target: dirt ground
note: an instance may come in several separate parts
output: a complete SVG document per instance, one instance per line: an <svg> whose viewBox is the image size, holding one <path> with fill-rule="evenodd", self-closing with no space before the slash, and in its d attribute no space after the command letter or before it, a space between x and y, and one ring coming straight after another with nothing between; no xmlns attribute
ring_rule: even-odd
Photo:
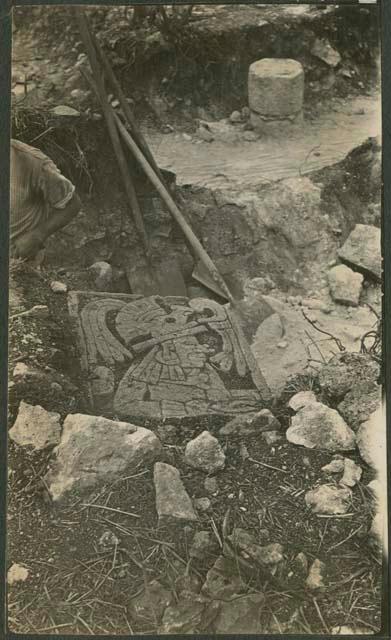
<svg viewBox="0 0 391 640"><path fill-rule="evenodd" d="M122 8L113 9L109 17L95 11L92 17L117 64L118 71L161 168L175 172L179 197L187 216L224 276L241 295L251 278L269 276L273 282L273 295L285 304L290 296L315 297L330 305L324 272L357 222L379 225L380 182L376 170L379 160L379 105L375 17L359 11L346 30L346 13L305 7L257 7L197 7L184 41L161 42L154 27L130 28ZM190 572L199 588L220 551L222 528L228 509L232 523L255 535L260 544L281 543L285 548L284 573L274 581L258 572L247 575L249 592L264 594L263 633L329 634L338 624L365 628L374 634L381 628L382 562L367 539L374 509L367 485L375 475L355 454L351 456L363 466L363 475L354 492L349 512L339 517L316 516L305 504L303 494L325 480L321 468L330 461L330 453L293 446L284 438L272 445L257 437L244 440L251 457L244 455L241 438L220 438L228 463L216 476L217 487L208 510L199 514L199 521L181 526L158 526L151 468L143 468L87 496L73 496L69 503L53 506L43 480L54 452L33 452L9 442L8 456L8 564L18 563L28 568L28 579L9 588L8 621L13 633L68 634L155 634L160 625L153 611L143 618L135 616L132 604L152 580L158 579L177 602L181 583ZM36 30L25 30L26 15L20 7L15 15L13 80L27 80L32 85L15 85L14 136L44 149L77 184L83 203L82 215L50 243L42 271L13 264L10 285L9 368L9 422L12 426L21 400L62 414L90 412L75 339L68 315L65 296L51 291L52 280L64 282L70 290L94 290L94 282L87 267L97 260L109 260L116 272L116 291L130 292L121 270L120 252L137 252L138 242L127 214L114 160L96 104L83 83L64 89L82 49L72 26L66 28L63 42L52 43L67 22L57 8L38 20ZM259 49L271 55L287 55L300 43L298 56L306 67L306 136L294 142L244 141L240 138L199 143L196 133L199 119L217 123L246 104L244 71ZM191 499L205 497L204 474L188 467L183 460L184 445L206 428L215 436L226 418L176 420L176 438L164 444L164 461L178 468ZM294 198L298 198L291 211L296 227L317 236L312 246L299 246L284 226L255 225L260 199L276 211ZM319 557L327 566L327 588L314 597L289 570L299 552L304 552L310 563ZM285 431L291 421L287 403L296 391L312 389L322 398L316 372L293 377L270 407ZM342 55L341 73L331 73L309 55L315 36L327 37ZM195 531L212 531L217 547L209 558L190 561L189 551ZM173 231L171 239L188 287L197 285L191 276L193 265L180 233ZM50 120L49 108L64 103L81 111L77 122ZM368 278L360 309L367 302L380 311L380 286ZM37 304L49 306L47 319L17 315ZM24 379L13 374L18 362L35 368L37 373ZM114 549L102 546L100 540L108 531L119 539ZM332 306L336 320L347 319L346 307ZM163 425L147 419L142 424L155 432ZM213 632L213 622L193 629L197 632ZM260 237L254 245L254 228ZM155 68L147 79L146 68ZM218 50L217 61L209 51ZM307 223L299 217L308 212ZM74 88L82 92L69 97Z"/></svg>

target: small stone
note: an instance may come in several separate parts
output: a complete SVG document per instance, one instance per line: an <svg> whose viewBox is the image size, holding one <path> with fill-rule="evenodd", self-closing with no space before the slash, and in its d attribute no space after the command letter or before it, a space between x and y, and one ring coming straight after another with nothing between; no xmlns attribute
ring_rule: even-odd
<svg viewBox="0 0 391 640"><path fill-rule="evenodd" d="M345 265L337 265L328 272L328 277L331 296L337 302L345 305L358 306L363 284L363 275L355 272Z"/></svg>
<svg viewBox="0 0 391 640"><path fill-rule="evenodd" d="M94 282L96 289L103 292L105 291L110 292L112 289L113 275L113 271L112 266L108 263L104 261L99 261L94 263L90 266L88 270L92 273L95 279Z"/></svg>
<svg viewBox="0 0 391 640"><path fill-rule="evenodd" d="M208 129L205 127L201 126L197 129L196 134L198 138L206 142L211 142L214 140L214 136L212 132Z"/></svg>
<svg viewBox="0 0 391 640"><path fill-rule="evenodd" d="M308 572L308 559L305 553L303 552L299 552L295 557L293 561L293 566L296 573L302 576L307 576Z"/></svg>
<svg viewBox="0 0 391 640"><path fill-rule="evenodd" d="M117 536L113 533L111 531L107 530L107 531L103 532L99 540L99 545L108 549L114 548L119 545L119 540Z"/></svg>
<svg viewBox="0 0 391 640"><path fill-rule="evenodd" d="M236 124L236 123L240 123L242 120L242 115L240 111L235 110L235 111L232 112L229 118L230 122Z"/></svg>
<svg viewBox="0 0 391 640"><path fill-rule="evenodd" d="M326 570L326 566L323 562L318 559L315 559L310 567L308 576L306 580L306 587L311 590L316 590L325 588L325 582L324 582Z"/></svg>
<svg viewBox="0 0 391 640"><path fill-rule="evenodd" d="M282 434L278 431L270 431L262 433L262 437L266 443L266 444L270 446L273 445L282 439Z"/></svg>
<svg viewBox="0 0 391 640"><path fill-rule="evenodd" d="M210 625L217 615L221 606L215 602L210 602L201 596L193 594L184 594L182 598L176 603L171 605L164 611L162 623L158 630L158 634L195 634L203 630Z"/></svg>
<svg viewBox="0 0 391 640"><path fill-rule="evenodd" d="M154 468L154 480L156 495L156 507L159 519L159 523L165 519L196 521L197 517L194 511L191 500L181 480L179 471L174 467L165 463L157 462Z"/></svg>
<svg viewBox="0 0 391 640"><path fill-rule="evenodd" d="M192 544L189 550L189 554L191 558L195 558L202 562L208 559L208 557L212 556L217 554L219 546L215 537L210 531L201 530L196 532L194 536Z"/></svg>
<svg viewBox="0 0 391 640"><path fill-rule="evenodd" d="M193 500L194 505L197 510L197 511L204 512L209 510L211 506L211 502L209 498L205 497L200 497L202 498L197 498Z"/></svg>
<svg viewBox="0 0 391 640"><path fill-rule="evenodd" d="M284 550L282 545L278 543L272 543L265 546L258 545L256 538L243 529L237 527L229 537L229 539L236 551L246 559L250 559L257 564L264 567L268 567L280 563L284 558L283 552Z"/></svg>
<svg viewBox="0 0 391 640"><path fill-rule="evenodd" d="M262 616L265 600L265 595L260 593L243 596L229 602L223 602L221 606L219 615L214 624L214 634L229 635L233 636L244 635L263 634L265 628Z"/></svg>
<svg viewBox="0 0 391 640"><path fill-rule="evenodd" d="M182 136L185 141L190 141L192 140L192 136L188 135L190 134L183 133Z"/></svg>
<svg viewBox="0 0 391 640"><path fill-rule="evenodd" d="M234 560L229 559L224 556L219 556L212 567L207 573L206 580L201 590L202 594L212 599L219 600L231 600L236 595L244 591L246 587L244 580L240 574L237 565Z"/></svg>
<svg viewBox="0 0 391 640"><path fill-rule="evenodd" d="M58 281L51 281L50 285L51 290L55 293L62 294L66 293L68 289L66 284Z"/></svg>
<svg viewBox="0 0 391 640"><path fill-rule="evenodd" d="M321 468L321 471L328 474L342 473L344 470L345 465L344 460L345 459L333 459L329 464L325 465Z"/></svg>
<svg viewBox="0 0 391 640"><path fill-rule="evenodd" d="M178 429L176 425L170 424L164 424L159 425L157 429L157 434L159 438L163 443L168 444L173 444L177 441L178 437Z"/></svg>
<svg viewBox="0 0 391 640"><path fill-rule="evenodd" d="M291 424L286 433L287 440L297 445L330 451L353 450L355 447L355 434L348 426L336 410L330 408L320 403L317 402L304 406L292 419Z"/></svg>
<svg viewBox="0 0 391 640"><path fill-rule="evenodd" d="M250 110L248 106L244 106L241 111L242 118L244 119L248 119L250 116Z"/></svg>
<svg viewBox="0 0 391 640"><path fill-rule="evenodd" d="M378 280L381 280L382 267L381 250L381 233L380 228L368 225L357 224L342 247L337 251L340 258L349 265L364 273L364 275L369 274L373 276Z"/></svg>
<svg viewBox="0 0 391 640"><path fill-rule="evenodd" d="M294 411L297 412L304 407L309 404L311 404L317 401L316 397L313 391L300 391L290 398L288 403L288 407Z"/></svg>
<svg viewBox="0 0 391 640"><path fill-rule="evenodd" d="M28 569L22 565L14 563L10 568L7 573L7 582L10 586L18 582L25 582L29 575Z"/></svg>
<svg viewBox="0 0 391 640"><path fill-rule="evenodd" d="M243 461L247 460L250 456L247 446L243 443L240 443L240 450L239 448L241 458Z"/></svg>
<svg viewBox="0 0 391 640"><path fill-rule="evenodd" d="M282 341L278 343L277 342L277 347L280 348L284 349L287 348L288 344L288 342L286 341Z"/></svg>
<svg viewBox="0 0 391 640"><path fill-rule="evenodd" d="M47 411L39 405L31 405L21 401L15 423L9 432L9 437L20 446L26 447L30 446L37 451L46 449L48 447L57 445L60 440L61 433L60 414Z"/></svg>
<svg viewBox="0 0 391 640"><path fill-rule="evenodd" d="M75 109L70 107L66 105L58 105L51 110L52 114L57 116L72 117L78 117L80 116L80 112Z"/></svg>
<svg viewBox="0 0 391 640"><path fill-rule="evenodd" d="M348 458L344 458L344 472L343 476L340 481L340 484L350 487L354 487L360 480L362 475L362 468L358 465L352 460Z"/></svg>
<svg viewBox="0 0 391 640"><path fill-rule="evenodd" d="M63 390L62 386L58 383L56 382L52 382L50 385L51 389L55 392L61 393Z"/></svg>
<svg viewBox="0 0 391 640"><path fill-rule="evenodd" d="M13 370L13 376L14 378L19 377L23 377L27 375L29 371L29 366L22 362L18 362L15 366Z"/></svg>
<svg viewBox="0 0 391 640"><path fill-rule="evenodd" d="M207 477L204 482L204 487L207 492L213 495L217 493L219 489L218 480L214 477Z"/></svg>
<svg viewBox="0 0 391 640"><path fill-rule="evenodd" d="M243 436L249 436L258 435L266 431L275 431L281 428L280 422L275 417L269 409L263 409L255 414L243 414L234 418L219 430L219 435L224 436L234 435Z"/></svg>
<svg viewBox="0 0 391 640"><path fill-rule="evenodd" d="M188 442L185 449L185 462L194 468L202 470L208 473L213 473L224 468L225 464L225 455L217 439L207 431L204 431L194 439Z"/></svg>
<svg viewBox="0 0 391 640"><path fill-rule="evenodd" d="M175 582L175 590L178 595L187 594L197 594L200 592L202 584L200 578L194 574L185 574L178 577Z"/></svg>
<svg viewBox="0 0 391 640"><path fill-rule="evenodd" d="M130 600L129 610L133 619L140 623L154 625L161 622L165 609L173 602L173 594L156 580L147 583L143 592Z"/></svg>
<svg viewBox="0 0 391 640"><path fill-rule="evenodd" d="M305 501L308 507L310 507L315 514L334 515L347 513L351 505L352 492L349 488L345 487L330 485L321 485L318 487L305 493Z"/></svg>
<svg viewBox="0 0 391 640"><path fill-rule="evenodd" d="M339 53L333 48L327 40L316 39L311 51L312 54L321 60L326 64L331 67L336 67L341 61L341 57Z"/></svg>

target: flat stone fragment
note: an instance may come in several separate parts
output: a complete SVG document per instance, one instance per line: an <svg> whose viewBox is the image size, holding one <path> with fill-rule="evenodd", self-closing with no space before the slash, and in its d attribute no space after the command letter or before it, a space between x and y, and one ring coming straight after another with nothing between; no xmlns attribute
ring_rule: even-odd
<svg viewBox="0 0 391 640"><path fill-rule="evenodd" d="M189 557L197 559L202 562L206 561L212 556L217 554L219 547L216 537L209 531L201 530L202 531L197 531L194 535L193 541L189 550Z"/></svg>
<svg viewBox="0 0 391 640"><path fill-rule="evenodd" d="M262 619L263 607L265 600L264 594L260 593L245 596L229 602L225 602L221 605L220 612L214 624L213 630L215 634L239 635L248 634L263 634L265 626Z"/></svg>
<svg viewBox="0 0 391 640"><path fill-rule="evenodd" d="M373 275L377 280L381 280L382 267L381 248L381 233L380 228L369 225L357 224L352 231L343 246L339 249L338 254L341 260L352 266L365 274Z"/></svg>
<svg viewBox="0 0 391 640"><path fill-rule="evenodd" d="M324 62L329 66L335 68L341 61L341 57L339 53L333 48L327 40L316 39L311 51L312 54Z"/></svg>
<svg viewBox="0 0 391 640"><path fill-rule="evenodd" d="M154 581L147 583L143 592L131 600L129 606L129 610L133 619L141 623L155 625L161 621L164 611L173 602L173 594L160 583L156 579Z"/></svg>
<svg viewBox="0 0 391 640"><path fill-rule="evenodd" d="M208 627L218 614L220 607L218 603L206 599L199 595L193 594L189 597L186 593L187 597L183 597L176 603L167 607L164 613L161 626L158 631L159 634L188 634L201 632Z"/></svg>
<svg viewBox="0 0 391 640"><path fill-rule="evenodd" d="M305 493L305 501L307 506L311 507L312 511L317 514L328 515L346 514L351 505L352 492L349 488L345 487L330 485L321 485L318 487Z"/></svg>
<svg viewBox="0 0 391 640"><path fill-rule="evenodd" d="M140 465L148 464L156 459L162 453L162 446L159 440L152 431L124 422L110 420L104 417L80 414L70 414L65 418L61 439L56 452L56 458L51 468L45 477L46 482L53 501L58 501L71 491L92 491L98 484L117 480L123 474L139 469Z"/></svg>
<svg viewBox="0 0 391 640"><path fill-rule="evenodd" d="M154 482L156 494L156 508L159 519L159 523L165 519L192 521L198 520L193 507L192 502L181 480L179 470L167 463L157 462L154 468Z"/></svg>
<svg viewBox="0 0 391 640"><path fill-rule="evenodd" d="M292 409L295 413L307 405L317 401L316 397L313 391L308 391L301 391L297 393L291 397L288 403L288 407Z"/></svg>
<svg viewBox="0 0 391 640"><path fill-rule="evenodd" d="M343 458L337 458L332 460L329 464L325 465L321 468L321 471L328 474L343 473L345 467L345 463Z"/></svg>
<svg viewBox="0 0 391 640"><path fill-rule="evenodd" d="M194 468L202 470L208 473L216 472L223 469L225 465L225 455L218 440L207 431L203 431L201 434L187 444L185 450L185 462Z"/></svg>
<svg viewBox="0 0 391 640"><path fill-rule="evenodd" d="M60 441L61 433L60 414L55 412L49 412L38 405L31 405L21 401L15 423L9 432L9 436L18 446L31 447L35 450L42 450L48 447L57 445Z"/></svg>
<svg viewBox="0 0 391 640"><path fill-rule="evenodd" d="M66 293L68 289L66 284L58 281L52 281L50 285L51 290L55 293L62 294Z"/></svg>
<svg viewBox="0 0 391 640"><path fill-rule="evenodd" d="M303 407L292 419L291 424L286 433L287 440L297 445L301 445L311 449L319 449L334 452L348 450L353 450L355 447L355 434L348 426L336 410L330 408L320 403L316 402Z"/></svg>
<svg viewBox="0 0 391 640"><path fill-rule="evenodd" d="M10 586L18 582L24 582L27 580L29 573L27 568L19 564L16 563L12 564L7 573L7 582Z"/></svg>
<svg viewBox="0 0 391 640"><path fill-rule="evenodd" d="M345 265L337 265L328 271L328 278L330 291L332 298L337 302L349 306L358 306L364 278L362 274L355 272Z"/></svg>
<svg viewBox="0 0 391 640"><path fill-rule="evenodd" d="M280 563L284 558L284 549L282 545L278 543L273 543L263 546L259 545L255 537L244 530L240 528L235 528L233 532L229 537L229 540L237 551L239 555L241 555L246 559L251 559L252 561L260 566L267 567Z"/></svg>
<svg viewBox="0 0 391 640"><path fill-rule="evenodd" d="M236 562L221 555L216 561L207 574L206 580L202 588L202 594L214 600L231 600L236 596L246 590L245 578L241 576Z"/></svg>
<svg viewBox="0 0 391 640"><path fill-rule="evenodd" d="M276 431L281 429L281 425L269 409L263 409L255 414L243 415L237 416L230 421L219 430L219 435L224 436L235 435L244 437L258 435L265 431Z"/></svg>
<svg viewBox="0 0 391 640"><path fill-rule="evenodd" d="M344 458L344 471L343 476L340 481L340 484L350 487L354 487L360 480L362 475L362 468L358 465L352 460L348 458Z"/></svg>
<svg viewBox="0 0 391 640"><path fill-rule="evenodd" d="M326 570L326 566L323 562L318 559L315 559L310 567L307 579L306 580L306 587L311 590L323 589L325 586L324 578Z"/></svg>
<svg viewBox="0 0 391 640"><path fill-rule="evenodd" d="M223 306L205 297L191 298L172 296L161 297L92 292L71 292L68 298L69 310L81 349L81 362L87 382L92 411L131 422L141 418L154 418L164 422L174 418L196 417L213 414L231 416L256 412L262 404L262 396L268 393L266 385L241 331L232 314Z"/></svg>
<svg viewBox="0 0 391 640"><path fill-rule="evenodd" d="M304 73L302 65L297 61L290 59L265 58L251 64L249 69L248 82L249 106L252 111L267 116L276 116L282 118L301 111L303 105L304 83Z"/></svg>

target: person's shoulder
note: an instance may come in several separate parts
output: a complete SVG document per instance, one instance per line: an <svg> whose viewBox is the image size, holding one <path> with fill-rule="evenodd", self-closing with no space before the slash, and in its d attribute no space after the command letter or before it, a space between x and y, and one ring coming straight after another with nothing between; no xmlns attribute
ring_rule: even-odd
<svg viewBox="0 0 391 640"><path fill-rule="evenodd" d="M12 152L21 157L25 156L25 159L37 160L41 162L46 160L47 162L48 158L44 153L38 149L20 141L15 139L11 139L11 148Z"/></svg>

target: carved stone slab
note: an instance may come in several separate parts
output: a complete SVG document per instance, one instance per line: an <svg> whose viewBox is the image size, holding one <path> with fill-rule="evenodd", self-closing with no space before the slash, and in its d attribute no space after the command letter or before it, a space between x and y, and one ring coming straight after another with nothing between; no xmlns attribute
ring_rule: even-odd
<svg viewBox="0 0 391 640"><path fill-rule="evenodd" d="M208 299L176 297L143 296L89 292L72 292L69 296L69 309L77 334L83 369L86 375L91 406L94 411L122 419L145 417L160 419L180 418L213 414L234 415L259 410L268 393L268 389L237 323L228 308Z"/></svg>

